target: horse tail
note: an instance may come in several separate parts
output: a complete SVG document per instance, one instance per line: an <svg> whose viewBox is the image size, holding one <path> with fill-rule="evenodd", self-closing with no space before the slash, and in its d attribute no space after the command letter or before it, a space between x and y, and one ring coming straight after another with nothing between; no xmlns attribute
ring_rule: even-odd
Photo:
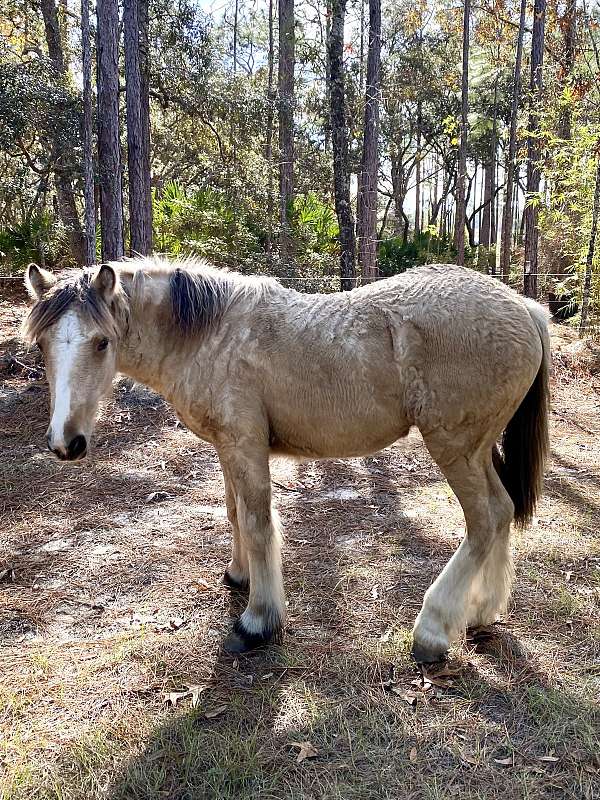
<svg viewBox="0 0 600 800"><path fill-rule="evenodd" d="M550 343L546 313L536 302L526 300L527 308L540 336L543 353L539 370L531 386L505 430L502 439L502 454L495 446L493 454L493 461L504 486L512 500L515 508L514 520L517 527L526 527L531 520L542 492L544 469L549 451L549 403Z"/></svg>

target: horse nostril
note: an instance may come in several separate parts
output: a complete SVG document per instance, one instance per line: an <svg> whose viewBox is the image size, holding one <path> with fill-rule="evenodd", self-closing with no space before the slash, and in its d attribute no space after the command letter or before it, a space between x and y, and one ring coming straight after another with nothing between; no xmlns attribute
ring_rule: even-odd
<svg viewBox="0 0 600 800"><path fill-rule="evenodd" d="M87 442L85 436L81 435L78 435L72 439L67 448L67 455L69 459L73 460L85 455L87 447Z"/></svg>

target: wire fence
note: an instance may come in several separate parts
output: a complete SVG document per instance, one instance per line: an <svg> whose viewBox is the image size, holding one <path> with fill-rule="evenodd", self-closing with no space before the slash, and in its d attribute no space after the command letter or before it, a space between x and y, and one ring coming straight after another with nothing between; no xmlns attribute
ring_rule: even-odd
<svg viewBox="0 0 600 800"><path fill-rule="evenodd" d="M308 276L286 275L271 273L253 273L258 277L272 277L280 281L283 285L290 284L298 286L305 290L321 286L321 291L325 289L324 293L331 293L339 291L341 279L339 273L326 275ZM566 279L564 273L557 273L537 272L533 273L521 271L517 273L511 272L511 284L517 291L521 291L525 275L543 280L547 278L557 278ZM355 288L371 283L386 280L390 277L381 275L365 278L359 275L353 278L344 278L345 282L353 284ZM593 332L600 331L600 324L589 323L581 327L577 325L579 331ZM0 282L12 281L23 282L23 275L0 275ZM501 281L501 274L488 275Z"/></svg>

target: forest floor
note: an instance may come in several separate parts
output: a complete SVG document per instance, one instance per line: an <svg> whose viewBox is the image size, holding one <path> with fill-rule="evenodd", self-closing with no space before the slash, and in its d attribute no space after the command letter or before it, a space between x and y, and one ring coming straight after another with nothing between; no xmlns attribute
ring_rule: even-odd
<svg viewBox="0 0 600 800"><path fill-rule="evenodd" d="M0 797L4 800L140 800L250 797L267 800L403 798L596 798L600 796L600 458L600 381L558 353L553 381L552 450L545 495L533 527L513 537L517 577L511 607L503 622L452 647L447 664L424 678L409 657L412 624L425 590L455 550L464 532L460 507L416 434L369 459L299 465L283 462L274 464L275 498L286 532L284 567L290 617L282 644L235 660L220 653L219 644L242 601L221 584L230 546L222 483L216 454L179 424L173 412L156 395L121 380L98 428L93 460L73 466L57 463L44 449L48 395L37 355L25 351L16 338L24 306L0 302ZM572 346L564 329L554 328L554 349Z"/></svg>

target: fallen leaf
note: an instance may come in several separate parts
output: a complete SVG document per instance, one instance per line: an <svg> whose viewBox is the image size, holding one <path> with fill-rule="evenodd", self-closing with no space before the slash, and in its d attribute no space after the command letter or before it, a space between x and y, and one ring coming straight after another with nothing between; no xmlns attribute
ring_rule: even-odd
<svg viewBox="0 0 600 800"><path fill-rule="evenodd" d="M493 761L497 764L501 766L513 766L514 764L514 758L511 756L502 759L498 759L494 758Z"/></svg>
<svg viewBox="0 0 600 800"><path fill-rule="evenodd" d="M427 678L419 678L412 681L411 685L416 687L421 692L425 693L431 690L433 683Z"/></svg>
<svg viewBox="0 0 600 800"><path fill-rule="evenodd" d="M170 495L165 491L154 491L147 495L145 499L145 503L160 502L169 499Z"/></svg>
<svg viewBox="0 0 600 800"><path fill-rule="evenodd" d="M183 626L185 622L184 618L177 617L169 619L168 628L172 630L177 630Z"/></svg>
<svg viewBox="0 0 600 800"><path fill-rule="evenodd" d="M414 747L410 750L409 757L410 762L414 763L416 762L418 757L417 754L417 749L418 748Z"/></svg>
<svg viewBox="0 0 600 800"><path fill-rule="evenodd" d="M201 694L210 687L207 685L197 685L189 687L189 691L191 692L191 705L194 709L198 704Z"/></svg>
<svg viewBox="0 0 600 800"><path fill-rule="evenodd" d="M426 677L430 679L433 678L453 677L461 673L461 668L458 667L453 668L445 666L440 669L432 673L425 672Z"/></svg>
<svg viewBox="0 0 600 800"><path fill-rule="evenodd" d="M223 705L215 708L209 711L206 711L204 715L207 719L212 719L219 716L224 713L227 709L227 705Z"/></svg>
<svg viewBox="0 0 600 800"><path fill-rule="evenodd" d="M175 707L179 701L189 696L190 694L189 690L184 690L182 691L175 691L169 692L164 694L164 702L168 705Z"/></svg>
<svg viewBox="0 0 600 800"><path fill-rule="evenodd" d="M442 672L434 674L430 674L425 671L423 673L424 683L423 681L423 686L428 683L437 687L446 688L453 686L454 682L446 673ZM425 692L427 689L423 689Z"/></svg>
<svg viewBox="0 0 600 800"><path fill-rule="evenodd" d="M203 591L210 590L210 586L207 582L202 579L196 579L188 584L189 588L194 591L199 592Z"/></svg>
<svg viewBox="0 0 600 800"><path fill-rule="evenodd" d="M306 758L313 758L318 755L318 751L311 742L307 741L301 742L295 742L291 741L287 744L299 750L296 760L298 764L302 763Z"/></svg>
<svg viewBox="0 0 600 800"><path fill-rule="evenodd" d="M400 687L392 687L391 690L393 693L397 695L403 700L413 707L417 705L418 695L414 692L409 690L408 692L403 691Z"/></svg>

